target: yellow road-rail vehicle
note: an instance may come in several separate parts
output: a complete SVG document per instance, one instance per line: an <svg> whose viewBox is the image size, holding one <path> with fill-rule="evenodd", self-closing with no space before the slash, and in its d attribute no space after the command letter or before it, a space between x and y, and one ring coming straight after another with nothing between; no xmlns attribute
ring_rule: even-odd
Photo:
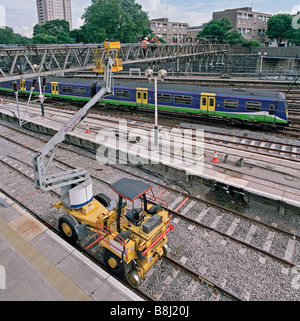
<svg viewBox="0 0 300 321"><path fill-rule="evenodd" d="M86 228L90 227L92 231L97 232L97 239L89 246L99 243L99 247L104 248L104 262L110 271L120 277L125 277L131 286L137 287L141 284L141 280L149 269L154 265L156 261L168 252L167 241L167 233L175 227L170 222L167 208L167 204L164 200L156 198L148 193L152 190L152 186L143 182L126 178L122 179L109 186L118 196L118 202L111 201L109 197L102 193L97 195L86 205L77 209L71 208L67 201L62 200L52 206L64 209L68 214L63 215L59 220L59 229L70 241L77 241L83 238L86 234ZM127 206L130 201L132 206ZM156 204L151 203L155 200Z"/></svg>

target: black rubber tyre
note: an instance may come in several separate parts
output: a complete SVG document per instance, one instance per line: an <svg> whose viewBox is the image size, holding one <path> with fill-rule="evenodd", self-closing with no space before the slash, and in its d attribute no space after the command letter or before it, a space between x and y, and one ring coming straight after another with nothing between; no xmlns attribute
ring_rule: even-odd
<svg viewBox="0 0 300 321"><path fill-rule="evenodd" d="M109 270L115 275L121 278L124 278L127 273L131 270L131 264L127 264L123 261L116 255L110 251L108 250L106 250L104 254L104 261Z"/></svg>
<svg viewBox="0 0 300 321"><path fill-rule="evenodd" d="M105 207L107 207L111 201L111 199L106 195L102 193L100 193L94 196L94 198L98 201Z"/></svg>
<svg viewBox="0 0 300 321"><path fill-rule="evenodd" d="M68 214L66 214L59 218L58 227L60 232L71 242L76 242L78 239L78 235L75 229L75 225L79 224L78 223L78 221L72 216Z"/></svg>

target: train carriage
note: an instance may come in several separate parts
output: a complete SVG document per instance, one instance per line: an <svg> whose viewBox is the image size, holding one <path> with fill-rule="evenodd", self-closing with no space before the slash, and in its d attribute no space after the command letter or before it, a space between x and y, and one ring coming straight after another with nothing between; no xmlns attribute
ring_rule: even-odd
<svg viewBox="0 0 300 321"><path fill-rule="evenodd" d="M285 95L280 92L265 91L263 90L218 88L167 84L160 84L157 93L158 109L162 110L200 114L207 116L215 116L230 119L234 122L239 123L254 123L277 124L288 125L288 117L285 100ZM116 82L114 88L114 94L103 98L100 102L133 107L143 107L154 108L154 88L153 84L144 84L130 82L122 83ZM97 91L101 90L102 84L97 84Z"/></svg>
<svg viewBox="0 0 300 321"><path fill-rule="evenodd" d="M47 79L47 86L46 93L52 95L52 97L59 98L67 99L77 101L89 101L95 94L95 88L98 80L83 79L63 78L58 78L52 77Z"/></svg>
<svg viewBox="0 0 300 321"><path fill-rule="evenodd" d="M96 94L95 89L97 82L96 80L84 79L63 78L59 77L47 77L46 82L45 91L42 93L47 97L73 100L76 101L88 101ZM28 79L24 80L17 80L20 95L21 94L30 94L33 79ZM13 81L9 81L0 83L0 88L2 91L13 92L12 85L13 87ZM39 88L39 84L40 83L36 82L35 87L33 91L33 95L39 95L40 93ZM43 80L41 77L41 83Z"/></svg>
<svg viewBox="0 0 300 321"><path fill-rule="evenodd" d="M264 126L270 125L272 126L281 125L288 126L289 123L284 93L251 89L208 87L160 83L157 92L158 109L173 112L179 112L197 114L209 117L216 117L228 119L235 124L253 123ZM102 98L99 102L119 106L126 106L133 110L138 107L155 108L154 87L154 83L125 81L121 82L118 81L114 83L114 92ZM95 80L53 77L47 77L46 84L45 96L76 101L88 101L101 89L102 85ZM19 85L19 92L26 94L30 92L32 79L18 81ZM12 91L12 82L2 82L0 85L2 91ZM33 94L39 95L38 84L37 83Z"/></svg>

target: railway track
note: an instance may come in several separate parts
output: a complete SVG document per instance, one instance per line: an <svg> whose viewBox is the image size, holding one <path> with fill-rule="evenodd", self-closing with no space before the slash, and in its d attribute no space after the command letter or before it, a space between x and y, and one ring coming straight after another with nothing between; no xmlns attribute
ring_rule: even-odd
<svg viewBox="0 0 300 321"><path fill-rule="evenodd" d="M205 128L204 137L206 143L214 143L215 145L232 147L240 150L251 151L265 155L270 155L278 157L277 158L295 159L300 159L300 145L291 144L286 142L281 143L274 140L260 139L247 134L242 135L244 136L229 133L225 134L215 130ZM118 130L119 121L123 119L119 117L114 117L92 111L94 112L89 113L90 125L90 129L95 132L104 128L111 128L114 130ZM152 129L153 125L152 121L148 121L146 120L140 121L136 118L127 117L126 120L129 122L127 126L129 130L143 129L150 133ZM72 109L63 110L58 113L67 117L71 117L76 112ZM48 114L50 119L58 115L55 108L47 107ZM161 123L160 126L166 129L171 130L178 127L178 125L171 125L167 123ZM64 119L60 116L56 121L59 123L64 124ZM190 129L192 127L181 124L180 129ZM290 129L294 131L300 134L300 128L295 127ZM37 111L40 107L36 106ZM84 124L80 126L83 128Z"/></svg>
<svg viewBox="0 0 300 321"><path fill-rule="evenodd" d="M166 257L165 260L177 269L183 271L194 279L196 283L199 283L205 286L210 288L209 290L214 296L216 291L218 292L217 296L219 300L221 295L223 295L231 300L241 300L240 298L229 291L223 288L219 285L213 283L202 276L198 273L189 269L179 262L175 260L170 257ZM10 159L0 156L0 163L6 166L10 169L18 173L32 182L32 186L34 181L30 170L32 170L31 165L25 162L13 157L9 157ZM30 213L48 227L49 227L57 233L59 234L57 227L56 220L47 220L41 217L41 215L34 211L26 205L19 199L13 197L13 200L26 209ZM91 248L91 250L87 251L85 249L89 243L90 239L86 240L86 239L74 246L81 250L80 251L85 253L88 257L98 264L100 264L102 268L106 269L98 255L95 255L95 249ZM140 295L148 300L156 300L145 291L141 289L135 291ZM57 202L60 198L60 194L54 191L50 193L57 198ZM12 198L4 189L0 188L1 192ZM66 163L59 161L60 164L66 165ZM106 185L111 185L106 182L105 181ZM119 279L120 282L121 280L125 285L124 281ZM98 178L93 177L94 180ZM24 168L25 165L28 169ZM205 288L205 293L207 290Z"/></svg>
<svg viewBox="0 0 300 321"><path fill-rule="evenodd" d="M254 251L259 257L258 263L263 264L267 258L274 262L280 263L283 276L289 268L299 263L299 258L293 261L290 260L291 247L298 253L298 248L299 238L296 231L286 231L271 224L261 224L260 219L252 219L246 221L241 213L235 213L231 210L226 209L204 201L187 193L177 191L163 184L159 184L153 180L155 187L157 193L163 196L166 192L170 193L167 197L170 207L170 211L174 214L174 218L176 226L179 230L187 230L189 235L195 234L197 238L189 243L197 244L202 233L206 234L212 232L216 234L220 239L219 241L223 247L230 241L239 244L239 252ZM163 267L162 277L166 278L162 281L157 277L157 273L153 272L145 282L145 288L149 289L149 284L155 285L155 287L150 287L150 292L153 291L150 295L157 299L165 298L165 293L162 288L171 286L171 283L176 281L177 277L183 279L188 278L189 284L194 291L199 291L197 284L199 281L208 286L212 292L206 293L205 299L213 298L215 291L222 294L222 289L230 294L239 292L239 290L226 289L217 282L211 282L214 278L209 275L197 275L196 278L189 273L189 277L178 272L178 265L171 270L166 267L167 263L163 262L157 268ZM173 249L170 258L180 263L182 267L188 268L191 271L198 271L192 267L201 266L201 262L194 259L193 255L189 256L186 251L189 246L173 240L171 235L170 240ZM31 164L19 159L12 157L6 157L5 161L2 156L1 161L4 166L11 166L7 160L15 162L15 168L26 167L21 171L30 178ZM283 243L287 242L287 246L283 256L274 254L270 252L271 244L277 238L286 238ZM261 248L251 245L251 240L255 238L255 234L260 228L267 237ZM36 150L32 147L24 149L24 142L17 142L21 133L17 133L14 137L9 139L11 144L16 144L23 150L32 155ZM238 232L237 226L245 226L240 228L243 230L247 224L251 227L241 239L231 236L235 233L242 235L244 232ZM112 183L99 178L99 172L95 170L92 178L105 185ZM56 166L65 167L71 166L60 157L54 161ZM226 222L231 221L231 224L227 229L226 224L221 227L222 221L226 217ZM134 175L131 170L126 172L122 170L122 173L126 175ZM163 282L162 286L156 291L158 281ZM205 223L203 220L209 217L210 223ZM145 179L145 176L135 175L141 179ZM83 162L87 163L86 156L82 155L80 156L86 160ZM235 299L242 297L235 293ZM208 242L207 237L204 237L203 242ZM182 293L182 297L187 297L187 293ZM68 160L77 158L68 156ZM196 229L200 229L198 233L195 233ZM6 139L2 132L2 138ZM176 236L177 240L181 236ZM35 138L36 142L40 139ZM9 132L8 136L12 136ZM31 136L31 140L35 139ZM184 205L183 203L188 198ZM90 158L94 161L93 157Z"/></svg>

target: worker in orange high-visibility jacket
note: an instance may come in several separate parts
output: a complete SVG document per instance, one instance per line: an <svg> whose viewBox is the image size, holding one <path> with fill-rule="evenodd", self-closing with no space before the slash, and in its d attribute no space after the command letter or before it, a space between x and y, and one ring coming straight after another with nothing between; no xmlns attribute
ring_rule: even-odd
<svg viewBox="0 0 300 321"><path fill-rule="evenodd" d="M159 36L157 36L153 37L150 41L150 43L160 44L161 42L159 40ZM153 53L156 49L158 47L156 46L152 46L151 49Z"/></svg>
<svg viewBox="0 0 300 321"><path fill-rule="evenodd" d="M146 55L147 45L149 44L148 39L148 37L145 37L144 40L142 40L141 44L142 42L142 47L143 51L145 57Z"/></svg>

